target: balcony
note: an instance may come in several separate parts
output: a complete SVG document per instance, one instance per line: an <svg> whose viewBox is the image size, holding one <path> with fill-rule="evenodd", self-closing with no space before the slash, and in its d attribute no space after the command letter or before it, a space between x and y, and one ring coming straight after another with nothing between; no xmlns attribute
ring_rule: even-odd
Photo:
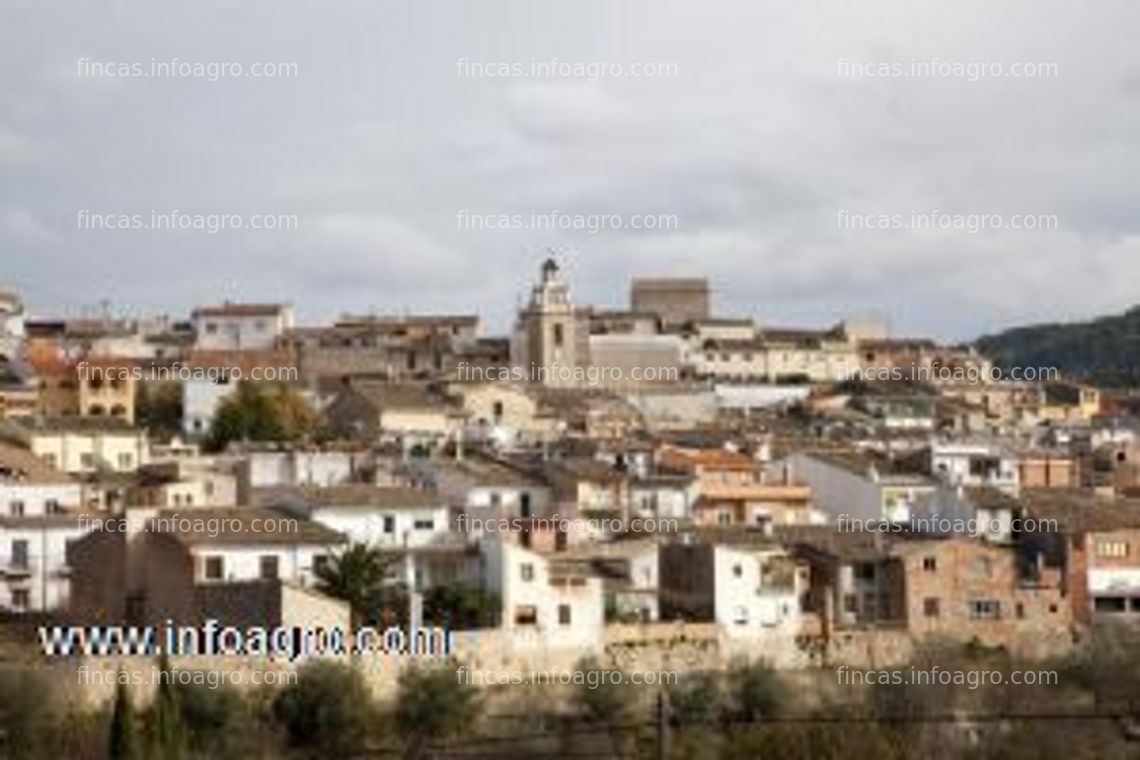
<svg viewBox="0 0 1140 760"><path fill-rule="evenodd" d="M31 576L34 570L30 563L24 562L9 562L0 566L0 572L6 579L14 579L27 578Z"/></svg>

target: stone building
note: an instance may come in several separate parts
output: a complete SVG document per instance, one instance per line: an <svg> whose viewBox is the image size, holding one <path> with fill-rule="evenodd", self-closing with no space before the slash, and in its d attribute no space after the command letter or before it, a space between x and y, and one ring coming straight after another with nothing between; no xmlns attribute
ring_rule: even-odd
<svg viewBox="0 0 1140 760"><path fill-rule="evenodd" d="M561 276L558 264L551 257L542 264L539 284L534 285L529 303L519 314L515 332L515 347L512 353L512 363L522 370L523 378L528 382L551 387L573 387L585 384L585 368L589 366L588 345L589 332L585 314L577 310L572 301L569 288Z"/></svg>
<svg viewBox="0 0 1140 760"><path fill-rule="evenodd" d="M634 312L646 312L658 314L665 326L678 326L691 322L707 319L710 313L710 294L708 282L705 278L635 278L631 284L631 307Z"/></svg>

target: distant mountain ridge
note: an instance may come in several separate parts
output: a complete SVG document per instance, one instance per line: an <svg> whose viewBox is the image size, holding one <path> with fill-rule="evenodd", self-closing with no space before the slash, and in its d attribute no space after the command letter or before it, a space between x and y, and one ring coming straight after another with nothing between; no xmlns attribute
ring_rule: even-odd
<svg viewBox="0 0 1140 760"><path fill-rule="evenodd" d="M1071 375L1105 387L1140 387L1140 306L1135 306L1122 314L1096 318L1090 321L1059 324L1042 324L1013 328L996 334L983 336L974 341L977 349L1003 368L1020 367L1058 367L1063 374Z"/></svg>

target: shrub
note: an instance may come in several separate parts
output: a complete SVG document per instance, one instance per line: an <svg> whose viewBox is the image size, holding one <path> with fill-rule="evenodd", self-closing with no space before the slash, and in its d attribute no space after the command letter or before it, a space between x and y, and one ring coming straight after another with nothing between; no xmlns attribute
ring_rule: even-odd
<svg viewBox="0 0 1140 760"><path fill-rule="evenodd" d="M322 756L350 756L362 752L365 744L368 722L372 712L369 694L360 673L343 664L325 661L316 661L300 667L297 681L281 691L274 704L274 713L285 728L290 745L303 751Z"/></svg>
<svg viewBox="0 0 1140 760"><path fill-rule="evenodd" d="M401 673L396 701L395 718L396 728L408 743L413 755L422 753L428 741L453 738L468 729L478 716L481 708L476 687L460 683L454 668L441 666L432 668L412 667Z"/></svg>

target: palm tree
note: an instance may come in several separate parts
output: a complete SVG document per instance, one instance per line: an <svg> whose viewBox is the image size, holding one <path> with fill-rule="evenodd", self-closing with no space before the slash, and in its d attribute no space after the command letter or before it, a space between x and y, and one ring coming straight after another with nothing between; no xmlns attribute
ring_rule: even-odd
<svg viewBox="0 0 1140 760"><path fill-rule="evenodd" d="M354 543L339 553L332 556L329 561L317 569L318 589L327 595L344 600L350 604L352 625L355 630L366 617L370 618L376 614L383 604L391 577L390 572L394 558L385 555L379 548L359 543Z"/></svg>

